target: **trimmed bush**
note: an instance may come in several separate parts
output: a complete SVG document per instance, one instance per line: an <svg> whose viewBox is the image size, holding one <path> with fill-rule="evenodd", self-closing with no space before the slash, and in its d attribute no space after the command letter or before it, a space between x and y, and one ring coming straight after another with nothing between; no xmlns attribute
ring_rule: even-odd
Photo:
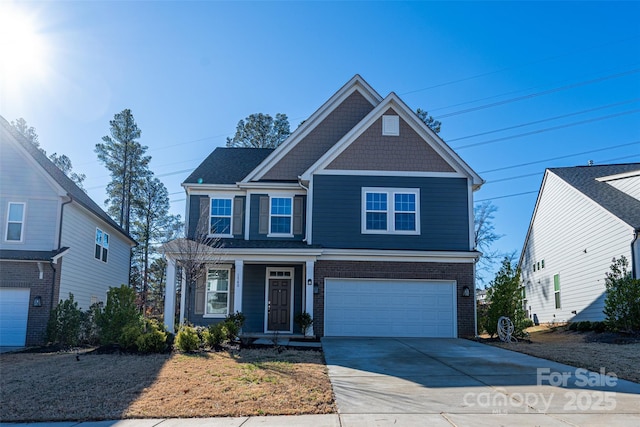
<svg viewBox="0 0 640 427"><path fill-rule="evenodd" d="M310 314L306 312L302 312L297 314L294 318L294 322L298 325L299 325L303 334L306 335L306 333L309 327L313 324L313 320Z"/></svg>
<svg viewBox="0 0 640 427"><path fill-rule="evenodd" d="M138 321L137 323L132 323L125 326L121 333L119 338L118 343L123 349L130 351L137 351L138 349L136 343L138 339L142 334L142 322Z"/></svg>
<svg viewBox="0 0 640 427"><path fill-rule="evenodd" d="M219 347L223 344L229 340L229 332L227 327L230 322L221 322L214 325L209 326L207 339L207 343L211 348L215 348Z"/></svg>
<svg viewBox="0 0 640 427"><path fill-rule="evenodd" d="M160 353L165 351L167 347L167 334L163 325L154 319L145 319L145 329L139 337L137 338L136 343L137 350L141 353Z"/></svg>
<svg viewBox="0 0 640 427"><path fill-rule="evenodd" d="M592 328L591 322L589 321L580 321L582 322L578 322L577 329L579 332L583 332L590 331Z"/></svg>
<svg viewBox="0 0 640 427"><path fill-rule="evenodd" d="M193 326L184 324L181 325L175 338L175 345L177 349L183 352L191 352L199 349L201 343L200 338L196 330Z"/></svg>
<svg viewBox="0 0 640 427"><path fill-rule="evenodd" d="M535 326L533 320L526 318L525 320L524 318L522 325L523 323L523 328L527 328Z"/></svg>
<svg viewBox="0 0 640 427"><path fill-rule="evenodd" d="M61 300L51 313L47 326L46 332L48 342L55 343L65 346L75 346L79 344L83 313L78 307L78 303L74 301L73 295L70 292L68 300Z"/></svg>

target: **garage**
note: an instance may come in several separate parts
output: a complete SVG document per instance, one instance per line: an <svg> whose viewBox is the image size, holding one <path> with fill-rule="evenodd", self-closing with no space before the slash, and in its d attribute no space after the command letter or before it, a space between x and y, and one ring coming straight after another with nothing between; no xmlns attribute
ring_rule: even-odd
<svg viewBox="0 0 640 427"><path fill-rule="evenodd" d="M325 319L324 336L401 337L457 337L456 294L456 283L451 281L355 279L325 279Z"/></svg>
<svg viewBox="0 0 640 427"><path fill-rule="evenodd" d="M26 338L30 291L28 288L0 288L0 346L17 347L21 347L25 345Z"/></svg>

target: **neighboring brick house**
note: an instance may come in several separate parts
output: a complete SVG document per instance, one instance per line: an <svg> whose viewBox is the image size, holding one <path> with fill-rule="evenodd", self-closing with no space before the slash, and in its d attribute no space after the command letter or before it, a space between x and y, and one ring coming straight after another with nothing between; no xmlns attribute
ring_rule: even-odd
<svg viewBox="0 0 640 427"><path fill-rule="evenodd" d="M626 257L635 277L640 278L640 163L630 163L557 168L546 169L519 262L524 293L524 305L530 317L542 323L577 321L604 321L604 304L606 296L605 275L610 269L613 258Z"/></svg>
<svg viewBox="0 0 640 427"><path fill-rule="evenodd" d="M480 255L473 246L473 194L484 181L392 92L384 99L357 74L284 141L277 149L217 148L185 181L188 237L193 238L204 223L209 238L218 239L220 248L213 250L203 278L192 284L174 278L185 252L178 249L181 241L171 242L164 247L169 266L165 313L175 313L175 286L181 286L180 321L201 325L214 323L237 310L247 317L242 334L255 336L275 333L296 335L302 332L293 320L296 314L307 311L315 320L307 335L334 336L466 337L475 335L475 263ZM169 328L175 327L172 315L164 318Z"/></svg>
<svg viewBox="0 0 640 427"><path fill-rule="evenodd" d="M42 344L45 338L46 325L51 311L61 299L67 299L72 292L81 309L88 309L91 303L104 301L109 287L128 283L130 252L135 243L99 206L31 143L15 130L4 118L0 116L0 346L18 346Z"/></svg>

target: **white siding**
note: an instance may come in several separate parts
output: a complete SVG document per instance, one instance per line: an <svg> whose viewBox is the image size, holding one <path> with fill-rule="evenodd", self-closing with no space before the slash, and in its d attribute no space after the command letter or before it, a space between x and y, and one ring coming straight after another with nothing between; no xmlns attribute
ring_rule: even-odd
<svg viewBox="0 0 640 427"><path fill-rule="evenodd" d="M52 250L56 248L58 224L58 216L61 199L56 193L55 185L50 181L35 166L35 162L26 157L15 145L3 140L1 144L0 169L2 173L0 181L0 249L21 250ZM19 202L26 203L23 230L23 242L5 242L5 236L7 224L7 210L9 202Z"/></svg>
<svg viewBox="0 0 640 427"><path fill-rule="evenodd" d="M531 307L531 315L536 314L540 322L561 322L573 320L603 320L604 297L605 287L604 279L614 257L624 256L631 260L632 229L591 200L552 173L547 172L540 198L522 259L522 278L526 291L527 305ZM554 277L557 273L560 277L561 309L555 309L554 288ZM544 260L544 268L537 269L537 263ZM532 270L536 262L536 272ZM571 313L575 310L577 315Z"/></svg>
<svg viewBox="0 0 640 427"><path fill-rule="evenodd" d="M607 181L607 183L633 197L636 199L640 200L640 174L635 176L631 176L626 178Z"/></svg>
<svg viewBox="0 0 640 427"><path fill-rule="evenodd" d="M117 287L128 283L130 247L128 241L124 240L121 235L101 220L75 203L71 203L64 208L62 233L62 245L71 248L63 258L59 299L67 299L69 293L73 293L74 298L82 309L87 309L91 303L91 297L95 296L98 300L106 302L106 293L110 287ZM108 233L110 238L107 264L94 258L96 227Z"/></svg>

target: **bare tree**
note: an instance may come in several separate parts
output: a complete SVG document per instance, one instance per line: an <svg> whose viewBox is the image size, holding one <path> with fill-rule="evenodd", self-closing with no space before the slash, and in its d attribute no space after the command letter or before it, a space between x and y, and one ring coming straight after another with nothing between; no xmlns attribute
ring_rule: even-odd
<svg viewBox="0 0 640 427"><path fill-rule="evenodd" d="M482 255L477 264L477 278L479 282L486 283L485 275L492 272L493 265L500 259L505 257L505 254L501 254L498 250L493 249L492 245L503 236L496 233L493 223L494 217L497 207L489 201L478 204L474 207L474 230L475 248L480 251Z"/></svg>

